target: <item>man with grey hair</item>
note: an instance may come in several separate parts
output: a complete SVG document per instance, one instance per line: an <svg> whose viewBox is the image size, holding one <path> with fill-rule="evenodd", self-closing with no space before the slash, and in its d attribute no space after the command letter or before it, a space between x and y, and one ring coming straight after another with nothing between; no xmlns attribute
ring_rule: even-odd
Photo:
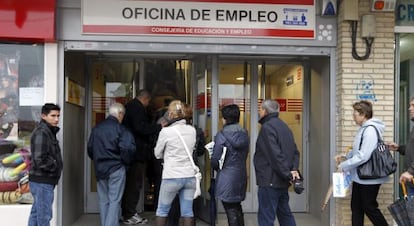
<svg viewBox="0 0 414 226"><path fill-rule="evenodd" d="M276 214L280 225L287 226L297 226L289 206L289 198L288 189L294 180L300 178L298 170L299 164L299 152L297 149L292 132L285 122L279 118L279 105L277 101L269 99L265 99L261 105L259 112L260 118L259 122L262 126L256 142L256 150L254 156L254 163L256 175L256 182L258 186L258 200L259 204L258 213L258 226L274 226Z"/></svg>
<svg viewBox="0 0 414 226"><path fill-rule="evenodd" d="M121 210L121 200L125 184L126 176L126 169L134 159L136 150L135 143L132 133L124 126L121 123L124 117L125 109L123 105L119 103L113 103L109 109L109 116L93 128L87 146L88 156L93 160L97 182L97 188L99 200L100 216L102 226L119 226L119 214Z"/></svg>

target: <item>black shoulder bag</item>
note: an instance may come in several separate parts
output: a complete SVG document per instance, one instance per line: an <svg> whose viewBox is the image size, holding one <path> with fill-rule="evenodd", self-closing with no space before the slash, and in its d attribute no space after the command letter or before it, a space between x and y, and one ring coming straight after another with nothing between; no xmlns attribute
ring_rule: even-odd
<svg viewBox="0 0 414 226"><path fill-rule="evenodd" d="M376 129L377 137L378 141L377 146L372 153L370 159L366 162L357 167L357 173L360 179L375 179L384 177L388 176L396 171L397 165L396 161L391 154L388 146L384 144L383 140L382 140L376 127L372 125L367 126L372 126ZM363 134L366 128L365 128L361 136L361 140L359 146L359 150L361 147L363 138Z"/></svg>

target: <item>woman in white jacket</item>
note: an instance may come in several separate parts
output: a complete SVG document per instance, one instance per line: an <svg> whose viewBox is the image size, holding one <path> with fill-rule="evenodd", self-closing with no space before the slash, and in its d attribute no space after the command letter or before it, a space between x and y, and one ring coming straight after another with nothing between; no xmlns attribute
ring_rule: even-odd
<svg viewBox="0 0 414 226"><path fill-rule="evenodd" d="M378 207L377 197L381 184L387 182L389 178L385 177L377 179L360 179L357 174L357 167L369 160L373 151L377 145L377 133L375 130L376 127L381 137L385 127L384 123L378 119L372 118L373 114L372 105L370 102L362 100L353 104L353 118L356 124L360 126L354 139L352 149L347 156L347 160L346 160L337 166L344 171L350 171L353 182L351 202L352 222L352 226L364 226L364 214L366 214L374 226L388 226L388 224Z"/></svg>
<svg viewBox="0 0 414 226"><path fill-rule="evenodd" d="M171 203L177 194L179 195L181 216L184 222L184 226L192 226L194 223L193 206L193 199L196 187L195 173L190 159L180 135L181 135L190 152L191 156L196 142L196 131L194 127L186 123L184 112L184 106L181 101L175 100L169 104L168 109L169 124L160 131L154 152L156 158L164 160L161 185L160 190L157 210L156 211L156 226L163 226L166 224L168 213L171 207Z"/></svg>

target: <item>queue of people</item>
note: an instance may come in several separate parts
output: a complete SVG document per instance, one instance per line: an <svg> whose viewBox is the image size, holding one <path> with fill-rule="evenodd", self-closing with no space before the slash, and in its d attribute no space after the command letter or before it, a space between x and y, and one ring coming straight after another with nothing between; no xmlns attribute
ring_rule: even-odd
<svg viewBox="0 0 414 226"><path fill-rule="evenodd" d="M124 108L123 104L115 103L110 106L108 118L94 127L88 142L88 155L94 162L97 182L101 221L101 225L119 225L119 221L127 225L145 224L148 220L140 216L136 209L144 179L146 164L155 157L162 160L161 170L162 174L152 182L160 181L159 186L155 185L156 201L157 205L156 214L156 225L165 225L174 199L178 195L181 216L186 226L194 226L193 197L196 186L196 182L189 157L182 147L186 146L191 147L191 156L198 156L204 154L204 149L195 147L204 147L204 135L201 130L190 125L192 113L191 106L176 100L171 101L167 107L167 111L163 116L165 120L157 123L151 122L145 109L150 104L151 96L147 90L139 90L136 98L127 103ZM174 225L173 221L169 221L170 225ZM183 136L183 142L178 138ZM154 146L154 136L157 140ZM153 178L158 176L154 173Z"/></svg>
<svg viewBox="0 0 414 226"><path fill-rule="evenodd" d="M162 175L156 211L156 226L178 225L178 213L182 218L185 226L195 226L193 206L193 199L196 188L196 182L191 158L203 155L205 140L203 131L199 128L192 126L192 113L191 106L175 99L169 103L165 121L161 123L151 123L146 113L146 109L151 99L150 92L141 89L135 98L125 105L114 103L109 107L109 116L93 128L87 144L87 152L94 164L99 202L101 225L116 226L121 222L129 225L144 224L148 221L138 214L136 208L139 198L146 167L145 165L152 155L162 160ZM229 225L236 226L244 225L243 213L241 203L246 197L247 175L246 163L249 147L249 137L247 131L240 126L240 108L235 104L222 107L223 129L216 136L212 156L212 166L217 172L217 198L222 202L227 214ZM298 175L296 170L298 166L298 152L290 131L280 119L280 125L284 125L284 132L289 131L289 139L275 136L272 126L260 132L256 147L259 151L255 155L256 171L258 175L257 182L260 188L259 197L259 213L269 222L276 217L267 208L272 207L279 218L281 214L290 213L290 226L295 224L289 208L285 209L288 201L287 188ZM44 172L44 167L34 162L29 178L35 200L28 225L47 225L51 219L51 208L53 201L53 189L59 180L63 164L56 136L60 113L59 105L47 104L42 109L42 120L32 137L33 161L44 161L40 157L45 150L54 154L54 172ZM262 103L260 116L264 129L269 118L277 118L279 107L277 101L267 100ZM272 148L261 146L265 143L269 144L270 140L278 140L274 144L278 153L271 153L276 159L269 159L265 157ZM273 167L272 160L281 162L280 155L289 155L289 161L283 162L283 167ZM150 137L159 134L155 146L152 151ZM281 204L278 206L268 206L267 197ZM180 211L171 212L171 205L178 205ZM46 183L47 187L42 185L37 191L37 183ZM259 226L270 225L259 220ZM261 167L271 169L261 173ZM225 160L221 159L225 148Z"/></svg>
<svg viewBox="0 0 414 226"><path fill-rule="evenodd" d="M177 225L179 217L183 218L184 226L195 226L194 220L193 201L196 185L192 163L196 157L204 154L204 134L197 128L191 125L191 106L178 100L170 101L163 116L165 120L161 123L150 122L145 109L151 100L150 92L140 89L136 98L125 105L114 103L109 108L109 116L94 127L90 135L87 146L88 155L94 162L99 202L101 225L117 226L121 220L125 224L133 225L146 223L147 219L141 217L136 210L147 162L153 156L158 159L162 160L159 191L157 191L156 226ZM259 112L261 128L256 141L256 150L253 158L258 189L258 226L272 226L277 217L280 225L295 226L296 222L289 206L289 188L296 179L300 179L299 166L299 153L292 132L284 121L279 118L279 105L276 100L266 99L261 104ZM244 220L241 202L245 200L247 184L246 160L249 152L249 134L240 124L240 109L236 104L223 106L221 110L223 129L215 135L213 148L211 154L211 166L216 172L216 197L224 206L229 226L244 226ZM387 226L388 224L378 207L377 197L381 185L389 180L388 176L375 179L361 179L356 172L356 168L367 161L377 144L377 134L382 137L385 126L382 121L373 117L373 104L364 100L353 103L353 120L360 127L355 135L352 149L338 166L341 171L350 171L353 183L351 200L352 226L363 226L365 214L375 226ZM29 178L34 200L28 225L48 225L51 218L51 208L53 201L53 189L59 180L63 166L60 150L56 137L60 113L60 107L54 104L45 104L42 108L41 122L34 131L31 139L32 155L32 165ZM406 145L399 145L393 142L388 143L389 148L405 156L405 170L400 177L400 182L413 181L414 169L414 134L413 129ZM414 120L414 99L412 97L409 110L412 122ZM42 157L46 151L53 158L53 162L45 162ZM155 147L151 147L150 136L157 135ZM178 206L180 211L171 213L171 206ZM414 186L408 185L409 195L414 193Z"/></svg>

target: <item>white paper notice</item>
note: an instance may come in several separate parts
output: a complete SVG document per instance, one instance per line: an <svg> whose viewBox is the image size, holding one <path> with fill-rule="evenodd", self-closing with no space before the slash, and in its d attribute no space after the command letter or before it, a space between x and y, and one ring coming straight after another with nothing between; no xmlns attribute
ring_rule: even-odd
<svg viewBox="0 0 414 226"><path fill-rule="evenodd" d="M44 103L44 88L34 87L23 87L19 88L19 105L22 106L42 106Z"/></svg>
<svg viewBox="0 0 414 226"><path fill-rule="evenodd" d="M219 160L218 159L219 165L219 166L220 171L223 167L226 155L227 149L228 148L224 146L223 149L222 154Z"/></svg>

